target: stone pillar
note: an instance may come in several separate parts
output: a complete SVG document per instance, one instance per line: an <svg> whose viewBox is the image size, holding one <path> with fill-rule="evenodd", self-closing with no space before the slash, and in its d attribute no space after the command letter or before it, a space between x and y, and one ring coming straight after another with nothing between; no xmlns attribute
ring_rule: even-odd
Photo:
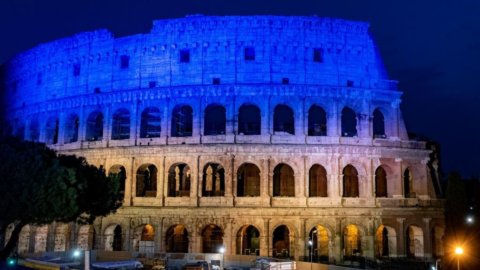
<svg viewBox="0 0 480 270"><path fill-rule="evenodd" d="M363 254L365 257L373 259L374 258L374 254L375 234L375 228L373 222L369 221L371 222L367 222L368 226L367 224L366 231L365 239L366 240L362 240L363 243L365 241L365 249L363 253Z"/></svg>
<svg viewBox="0 0 480 270"><path fill-rule="evenodd" d="M404 257L406 256L405 249L405 233L404 224L405 218L397 218L398 227L397 240L397 253L398 257Z"/></svg>
<svg viewBox="0 0 480 270"><path fill-rule="evenodd" d="M134 252L133 245L133 238L135 234L134 229L135 231L135 226L132 226L132 219L130 218L126 218L124 224L120 223L120 225L122 229L122 246L123 244L122 250Z"/></svg>
<svg viewBox="0 0 480 270"><path fill-rule="evenodd" d="M343 259L343 253L342 234L342 219L338 217L335 221L335 226L334 239L333 256L335 261L340 263Z"/></svg>
<svg viewBox="0 0 480 270"><path fill-rule="evenodd" d="M370 115L365 113L357 112L357 131L358 137L363 138L369 138L371 137L369 127L370 127L370 123L369 118L370 120Z"/></svg>
<svg viewBox="0 0 480 270"><path fill-rule="evenodd" d="M337 105L333 101L331 105L328 109L327 112L327 136L332 137L336 137L340 136L341 120L341 114L339 113Z"/></svg>
<svg viewBox="0 0 480 270"><path fill-rule="evenodd" d="M136 102L132 102L130 113L130 137L129 142L130 140L130 145L136 145L136 141L138 136L140 127L139 122L141 121L138 121L141 116L138 111L138 103Z"/></svg>
<svg viewBox="0 0 480 270"><path fill-rule="evenodd" d="M57 223L55 222L48 225L47 241L46 246L46 251L55 251L55 245L56 231ZM69 250L64 250L67 251Z"/></svg>
<svg viewBox="0 0 480 270"><path fill-rule="evenodd" d="M111 116L112 110L111 105L107 105L103 111L102 112L104 117L103 130L103 136L102 141L110 141L111 137L111 132L112 118L112 114Z"/></svg>
<svg viewBox="0 0 480 270"><path fill-rule="evenodd" d="M261 236L260 250L260 256L272 256L271 249L272 251L270 237L270 219L268 218L264 218L264 232Z"/></svg>
<svg viewBox="0 0 480 270"><path fill-rule="evenodd" d="M163 238L165 230L164 225L165 222L164 221L165 218L156 218L151 221L156 225L155 236L156 241L155 242L155 252L165 252L165 241Z"/></svg>
<svg viewBox="0 0 480 270"><path fill-rule="evenodd" d="M428 258L431 258L432 256L432 237L430 228L430 224L431 218L423 218L424 226L423 225L424 237L424 256Z"/></svg>
<svg viewBox="0 0 480 270"><path fill-rule="evenodd" d="M65 127L66 117L66 113L62 111L63 112L60 112L58 120L59 121L58 132L58 140L57 144L59 145L63 145L64 143Z"/></svg>

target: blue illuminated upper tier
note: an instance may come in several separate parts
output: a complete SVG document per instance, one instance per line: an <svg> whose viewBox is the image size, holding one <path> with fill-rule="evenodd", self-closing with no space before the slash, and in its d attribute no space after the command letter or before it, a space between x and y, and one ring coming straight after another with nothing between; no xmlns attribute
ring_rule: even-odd
<svg viewBox="0 0 480 270"><path fill-rule="evenodd" d="M26 106L70 97L119 91L181 86L222 84L227 85L262 84L277 85L285 84L317 86L348 87L358 89L396 90L396 82L388 80L374 43L368 32L368 23L317 17L241 16L213 17L208 16L191 16L183 18L154 21L151 33L114 38L111 32L104 30L82 33L66 38L43 44L18 55L7 64L7 86L11 109L15 110Z"/></svg>

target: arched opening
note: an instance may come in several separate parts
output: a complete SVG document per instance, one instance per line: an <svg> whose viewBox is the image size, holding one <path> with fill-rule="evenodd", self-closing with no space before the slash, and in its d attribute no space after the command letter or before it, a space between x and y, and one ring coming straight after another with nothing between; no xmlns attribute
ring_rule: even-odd
<svg viewBox="0 0 480 270"><path fill-rule="evenodd" d="M191 107L187 105L179 106L175 107L172 113L171 136L174 137L183 137L192 136L193 124L193 111Z"/></svg>
<svg viewBox="0 0 480 270"><path fill-rule="evenodd" d="M83 225L79 228L77 242L77 247L82 250L91 250L95 249L95 231L92 225Z"/></svg>
<svg viewBox="0 0 480 270"><path fill-rule="evenodd" d="M386 137L385 132L385 127L384 116L382 112L378 109L375 109L373 113L373 137L376 138L384 138Z"/></svg>
<svg viewBox="0 0 480 270"><path fill-rule="evenodd" d="M226 111L224 107L220 105L210 105L205 108L204 125L204 135L224 135L226 130Z"/></svg>
<svg viewBox="0 0 480 270"><path fill-rule="evenodd" d="M157 191L157 169L155 165L149 164L141 165L137 171L136 178L136 197L156 197Z"/></svg>
<svg viewBox="0 0 480 270"><path fill-rule="evenodd" d="M121 251L122 249L122 230L121 226L116 224L111 225L105 229L104 237L105 241L105 250L108 251Z"/></svg>
<svg viewBox="0 0 480 270"><path fill-rule="evenodd" d="M253 105L243 105L239 108L238 125L238 133L241 135L261 135L261 115L260 110L257 106Z"/></svg>
<svg viewBox="0 0 480 270"><path fill-rule="evenodd" d="M89 141L99 141L103 139L103 126L104 118L102 113L98 111L95 111L90 113L87 119L86 131L86 135L85 139Z"/></svg>
<svg viewBox="0 0 480 270"><path fill-rule="evenodd" d="M17 250L19 254L24 254L29 252L30 250L30 238L31 230L30 225L25 225L21 230L19 236L19 238L17 246Z"/></svg>
<svg viewBox="0 0 480 270"><path fill-rule="evenodd" d="M292 168L288 165L281 163L274 168L273 185L273 196L295 197L295 187L294 172Z"/></svg>
<svg viewBox="0 0 480 270"><path fill-rule="evenodd" d="M309 248L308 247L309 254L306 255L313 261L329 262L329 237L327 229L320 225L318 225L310 230L309 235Z"/></svg>
<svg viewBox="0 0 480 270"><path fill-rule="evenodd" d="M291 235L289 230L287 226L283 225L279 225L273 232L272 252L272 256L278 258L289 258L294 254L291 254L291 250L290 248L293 243L293 234Z"/></svg>
<svg viewBox="0 0 480 270"><path fill-rule="evenodd" d="M39 140L40 134L39 121L36 119L32 119L30 123L29 134L29 140L31 141L38 142Z"/></svg>
<svg viewBox="0 0 480 270"><path fill-rule="evenodd" d="M404 190L404 194L405 198L415 198L415 194L413 188L413 182L412 175L410 169L407 168L404 172L403 177Z"/></svg>
<svg viewBox="0 0 480 270"><path fill-rule="evenodd" d="M283 105L277 105L274 110L274 134L280 134L278 135L289 134L294 135L295 133L294 119L294 115L293 111L289 106Z"/></svg>
<svg viewBox="0 0 480 270"><path fill-rule="evenodd" d="M202 252L205 253L219 253L220 248L223 247L223 232L221 228L215 225L211 224L205 227L202 232Z"/></svg>
<svg viewBox="0 0 480 270"><path fill-rule="evenodd" d="M423 231L420 227L414 226L408 226L408 227L406 231L406 253L407 257L413 258L416 257L423 257L424 253L424 246Z"/></svg>
<svg viewBox="0 0 480 270"><path fill-rule="evenodd" d="M46 125L46 132L45 143L48 144L57 144L58 142L59 125L59 121L58 119L54 117L51 117L47 120Z"/></svg>
<svg viewBox="0 0 480 270"><path fill-rule="evenodd" d="M180 164L175 164L170 167L168 177L168 197L189 197L190 195L191 175L191 171L188 165L184 163L178 163Z"/></svg>
<svg viewBox="0 0 480 270"><path fill-rule="evenodd" d="M433 258L439 258L444 256L443 238L444 234L444 228L439 226L434 226L432 229L431 237L432 241L432 254Z"/></svg>
<svg viewBox="0 0 480 270"><path fill-rule="evenodd" d="M76 142L78 141L79 127L79 123L80 123L78 115L74 113L71 113L66 119L65 126L64 139L64 143L71 143Z"/></svg>
<svg viewBox="0 0 480 270"><path fill-rule="evenodd" d="M46 252L47 245L48 231L48 225L43 225L45 226L37 227L35 231L34 246L34 252L37 253L42 252Z"/></svg>
<svg viewBox="0 0 480 270"><path fill-rule="evenodd" d="M250 163L245 163L240 166L237 173L237 196L241 197L246 196L260 196L260 172L259 168L255 165Z"/></svg>
<svg viewBox="0 0 480 270"><path fill-rule="evenodd" d="M251 225L246 225L241 228L237 233L237 242L236 240L237 248L237 254L242 255L254 255L259 256L260 250L260 235L259 230L255 227Z"/></svg>
<svg viewBox="0 0 480 270"><path fill-rule="evenodd" d="M361 247L361 239L359 230L357 226L355 225L350 224L345 227L343 236L344 238L344 251L345 257L352 256L360 256L362 252Z"/></svg>
<svg viewBox="0 0 480 270"><path fill-rule="evenodd" d="M130 114L128 110L123 108L121 108L114 112L112 119L112 127L111 136L112 140L120 140L129 139L130 137Z"/></svg>
<svg viewBox="0 0 480 270"><path fill-rule="evenodd" d="M167 230L166 235L166 252L169 253L188 253L188 244L189 246L188 232L185 227L184 225L179 224L177 225L172 226Z"/></svg>
<svg viewBox="0 0 480 270"><path fill-rule="evenodd" d="M141 115L140 134L140 138L156 138L160 137L161 133L161 114L159 109L155 107L148 107L142 111Z"/></svg>
<svg viewBox="0 0 480 270"><path fill-rule="evenodd" d="M207 163L204 168L203 171L202 195L204 197L220 196L224 196L225 188L225 171L223 167L219 164L215 163Z"/></svg>
<svg viewBox="0 0 480 270"><path fill-rule="evenodd" d="M124 167L120 165L115 165L111 167L109 171L109 175L116 178L119 183L119 192L124 198L125 191L126 175L126 171Z"/></svg>
<svg viewBox="0 0 480 270"><path fill-rule="evenodd" d="M154 251L155 245L154 241L155 235L155 230L153 226L149 224L145 224L136 228L134 232L134 237L132 242L134 250L143 253L153 253Z"/></svg>
<svg viewBox="0 0 480 270"><path fill-rule="evenodd" d="M312 105L314 106L311 106L308 112L308 136L326 136L327 134L327 127L326 112L320 107L316 105Z"/></svg>
<svg viewBox="0 0 480 270"><path fill-rule="evenodd" d="M375 257L379 258L386 257L396 256L396 252L397 238L396 233L394 229L388 226L381 225L376 229L375 240Z"/></svg>
<svg viewBox="0 0 480 270"><path fill-rule="evenodd" d="M322 165L315 164L310 168L309 173L309 196L312 197L326 197L328 196L327 189L327 174L325 169Z"/></svg>
<svg viewBox="0 0 480 270"><path fill-rule="evenodd" d="M359 197L359 188L358 173L356 169L351 165L347 165L343 170L343 197Z"/></svg>
<svg viewBox="0 0 480 270"><path fill-rule="evenodd" d="M347 107L346 107L342 110L341 117L341 136L346 137L352 137L357 136L357 124L356 113L351 109Z"/></svg>
<svg viewBox="0 0 480 270"><path fill-rule="evenodd" d="M375 193L376 197L387 197L387 177L386 172L382 167L378 167L375 172Z"/></svg>

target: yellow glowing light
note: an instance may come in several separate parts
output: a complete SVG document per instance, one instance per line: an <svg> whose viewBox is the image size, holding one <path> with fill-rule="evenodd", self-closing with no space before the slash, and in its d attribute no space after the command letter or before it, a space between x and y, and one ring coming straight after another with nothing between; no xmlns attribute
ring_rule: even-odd
<svg viewBox="0 0 480 270"><path fill-rule="evenodd" d="M455 250L455 254L458 255L462 255L464 251L462 247L456 247Z"/></svg>

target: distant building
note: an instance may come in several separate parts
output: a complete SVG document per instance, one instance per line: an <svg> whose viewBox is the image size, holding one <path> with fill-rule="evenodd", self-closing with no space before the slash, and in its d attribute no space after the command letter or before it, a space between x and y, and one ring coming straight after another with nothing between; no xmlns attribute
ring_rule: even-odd
<svg viewBox="0 0 480 270"><path fill-rule="evenodd" d="M92 227L72 224L52 224L44 227L26 226L20 238L19 252L63 251L73 247L160 253L169 252L215 253L224 245L226 253L298 258L312 254L314 259L340 261L356 255L372 258L409 256L430 258L443 255L444 210L431 177L436 166L428 166L430 152L425 142L409 140L399 106L402 92L397 89L397 82L389 80L366 23L315 17L283 17L273 16L229 17L190 16L185 18L154 21L151 33L115 38L106 30L88 32L40 45L15 57L5 67L7 87L6 130L27 140L44 142L61 153L85 156L91 164L104 167L110 173L121 174L125 205L116 214L97 220Z"/></svg>

